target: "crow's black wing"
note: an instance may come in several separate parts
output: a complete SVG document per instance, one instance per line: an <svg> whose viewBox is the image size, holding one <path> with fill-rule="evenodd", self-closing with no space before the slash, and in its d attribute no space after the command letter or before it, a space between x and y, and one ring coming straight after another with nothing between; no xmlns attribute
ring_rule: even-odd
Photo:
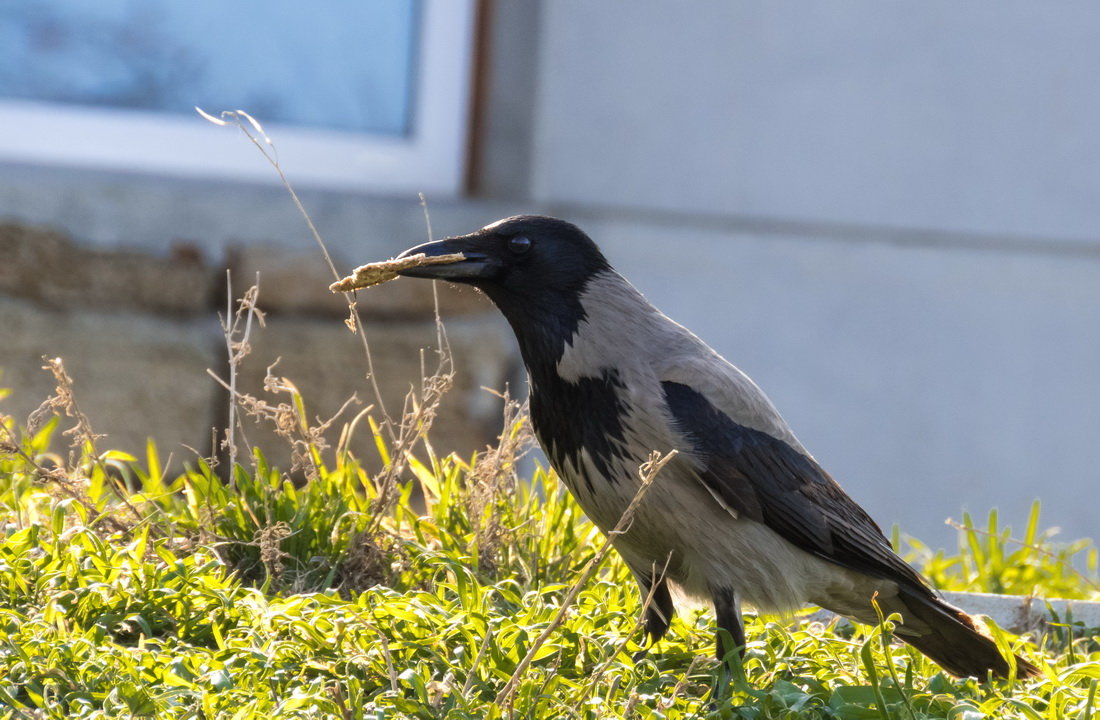
<svg viewBox="0 0 1100 720"><path fill-rule="evenodd" d="M923 579L895 553L879 527L816 462L787 443L764 432L740 425L716 407L702 394L685 384L668 381L661 383L665 398L678 430L689 439L694 456L701 465L699 476L710 490L741 515L763 523L797 547L836 564L873 576L925 586Z"/></svg>

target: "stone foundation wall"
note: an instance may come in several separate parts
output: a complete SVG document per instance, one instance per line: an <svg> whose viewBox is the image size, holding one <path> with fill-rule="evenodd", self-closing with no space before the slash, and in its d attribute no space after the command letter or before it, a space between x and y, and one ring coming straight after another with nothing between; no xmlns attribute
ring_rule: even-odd
<svg viewBox="0 0 1100 720"><path fill-rule="evenodd" d="M326 290L333 277L319 253L253 244L236 247L221 258L206 258L195 246L179 244L160 256L141 251L89 249L54 231L14 224L0 225L0 386L13 389L0 409L22 421L53 391L53 377L42 368L42 356L61 357L74 381L77 401L97 432L108 435L99 445L143 456L148 437L156 441L163 461L171 454L174 465L214 452L215 435L223 430L228 412L228 394L208 373L229 378L226 344L218 314L226 315L228 268L236 299L259 278L259 308L265 312L264 328L254 324L249 340L251 351L239 365L238 389L277 404L289 399L263 391L266 369L274 363L273 374L289 379L302 393L311 422L331 417L354 393L362 402L347 409L346 420L370 404L379 418L362 341L346 327L347 301ZM471 290L439 284L437 290L455 370L455 384L441 405L432 438L436 451L468 454L491 443L499 429L501 401L485 388L501 389L517 374L517 361L506 327L485 299ZM384 405L391 414L400 414L407 391L420 385L422 363L430 372L437 366L433 284L401 279L358 294L357 302ZM247 421L246 442L261 446L272 462L284 468L289 464L289 446L266 426ZM368 425L362 421L352 446L368 465L378 463ZM336 422L326 437L334 445L342 423Z"/></svg>

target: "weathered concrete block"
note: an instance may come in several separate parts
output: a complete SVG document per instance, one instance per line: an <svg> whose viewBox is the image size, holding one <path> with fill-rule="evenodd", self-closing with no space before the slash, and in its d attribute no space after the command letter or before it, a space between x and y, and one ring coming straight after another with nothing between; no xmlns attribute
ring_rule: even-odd
<svg viewBox="0 0 1100 720"><path fill-rule="evenodd" d="M130 250L101 250L82 247L56 232L14 224L1 224L0 234L0 295L29 299L53 307L97 308L178 314L196 314L209 308L217 273L203 264L201 257L182 246L177 247L166 257Z"/></svg>
<svg viewBox="0 0 1100 720"><path fill-rule="evenodd" d="M230 255L235 288L242 289L256 282L258 272L260 289L259 306L264 310L276 312L292 312L338 316L348 314L346 294L329 292L328 287L335 279L317 247L291 248L279 245L249 245L235 248ZM434 316L433 283L399 279L357 294L358 307L363 318L426 318ZM489 301L481 294L471 289L441 282L435 284L439 295L440 313L447 318L488 312L491 308ZM350 274L356 265L383 259L363 257L354 265L338 262L337 269L340 274Z"/></svg>
<svg viewBox="0 0 1100 720"><path fill-rule="evenodd" d="M42 309L27 301L0 298L0 386L12 388L12 395L3 401L3 410L21 422L55 390L53 377L43 366L42 356L60 357L73 380L76 402L89 419L95 432L108 435L99 444L100 449L120 449L143 457L147 438L155 439L164 461L171 452L176 464L191 456L184 443L202 451L210 444L215 392L205 369L214 365L217 321L212 317L194 320L173 320L133 314Z"/></svg>
<svg viewBox="0 0 1100 720"><path fill-rule="evenodd" d="M77 401L96 432L108 435L99 445L141 455L150 436L164 455L175 454L174 469L192 454L183 445L210 454L212 428L224 428L229 398L205 372L208 368L228 377L216 311L225 307L213 290L223 277L197 254L180 251L167 258L137 252L85 248L58 233L9 224L0 228L0 385L14 389L3 410L22 420L53 392L54 378L42 368L42 356L61 357L74 381ZM331 417L354 392L367 404L375 404L362 343L340 320L348 315L346 299L327 290L333 276L317 252L257 245L238 249L232 256L234 295L238 297L260 272L260 307L272 311L266 328L256 327L250 341L252 351L241 366L240 390L279 403L289 398L264 395L263 382L267 366L280 359L274 374L287 377L301 389L312 422ZM515 369L513 344L501 318L478 293L440 283L437 288L454 358L455 387L444 397L430 438L438 451L468 454L492 441L498 429L501 402L481 386L500 390ZM429 372L436 368L433 284L401 279L358 294L358 307L365 324L384 405L393 416L400 416L407 391L421 381L422 361ZM263 425L246 433L247 444L259 445L279 467L290 467L290 446ZM377 464L377 455L365 422L353 447L365 462ZM326 437L334 445L341 429L338 422Z"/></svg>
<svg viewBox="0 0 1100 720"><path fill-rule="evenodd" d="M59 233L48 230L39 230L16 224L0 224L0 257L4 258L0 265L0 293L12 296L38 299L40 285L53 281L57 269L55 259L61 256L69 245L67 239Z"/></svg>

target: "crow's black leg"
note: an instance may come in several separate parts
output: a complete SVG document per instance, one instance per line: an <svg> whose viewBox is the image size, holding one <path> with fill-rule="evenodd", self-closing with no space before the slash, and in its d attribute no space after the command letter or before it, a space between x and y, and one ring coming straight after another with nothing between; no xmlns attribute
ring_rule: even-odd
<svg viewBox="0 0 1100 720"><path fill-rule="evenodd" d="M728 588L717 588L712 593L713 601L715 609L718 629L716 647L717 658L721 661L725 660L730 652L736 648L742 659L745 654L745 647L746 643L741 614L740 599L735 590ZM720 631L725 631L732 642L732 647L728 646L726 636Z"/></svg>
<svg viewBox="0 0 1100 720"><path fill-rule="evenodd" d="M669 589L666 580L662 577L649 587L653 590L653 597L646 611L645 627L652 643L657 642L666 634L670 626L674 613L674 607Z"/></svg>
<svg viewBox="0 0 1100 720"><path fill-rule="evenodd" d="M644 619L644 625L650 644L654 644L664 636L668 630L675 611L668 585L665 577L656 577L650 573L636 573L640 591L643 602L652 591L652 599L645 610ZM648 647L635 655L634 660L639 660L646 654Z"/></svg>
<svg viewBox="0 0 1100 720"><path fill-rule="evenodd" d="M726 587L712 588L712 597L716 613L716 653L720 664L712 694L712 705L717 708L724 704L730 696L733 679L744 674L740 664L745 655L746 641L741 616L740 598L735 590ZM737 654L736 660L733 652L736 648Z"/></svg>

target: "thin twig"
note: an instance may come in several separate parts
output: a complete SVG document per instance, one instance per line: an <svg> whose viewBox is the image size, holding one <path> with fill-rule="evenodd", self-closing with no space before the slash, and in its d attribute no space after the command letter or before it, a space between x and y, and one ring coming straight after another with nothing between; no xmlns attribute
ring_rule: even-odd
<svg viewBox="0 0 1100 720"><path fill-rule="evenodd" d="M196 106L195 110L204 118L215 125L224 126L232 125L238 128L259 151L275 170L297 209L304 219L312 236L319 247L335 280L339 281L342 276L337 270L320 234L296 192L286 176L280 164L275 145L257 120L243 110L223 111L219 117L215 117ZM391 441L396 442L396 434L393 428L394 424L385 407L380 388L375 375L372 355L369 344L355 300L355 293L349 293L347 299L350 315L355 319L354 326L362 342L367 366L367 379L371 384L376 404L385 422L383 424L390 436Z"/></svg>
<svg viewBox="0 0 1100 720"><path fill-rule="evenodd" d="M432 281L433 305L437 334L437 351L450 355L450 347L441 315L439 302L438 283ZM422 191L419 195L420 203L423 212L428 242L434 241L430 215L425 194Z"/></svg>
<svg viewBox="0 0 1100 720"><path fill-rule="evenodd" d="M394 694L400 693L400 683L398 674L390 651L388 645L389 640L379 629L371 626L378 636L380 641L380 647L386 664L390 682L391 690Z"/></svg>
<svg viewBox="0 0 1100 720"><path fill-rule="evenodd" d="M696 655L692 660L687 669L677 682L668 698L664 699L658 701L658 706L662 709L666 710L674 705L678 696L689 681L691 675L703 660L702 656Z"/></svg>
<svg viewBox="0 0 1100 720"><path fill-rule="evenodd" d="M229 381L223 384L229 392L229 410L225 438L222 446L228 453L229 464L228 481L231 486L234 481L233 469L236 465L239 445L236 436L238 429L244 442L248 445L244 429L237 412L237 404L242 395L237 390L240 364L251 351L250 340L254 317L261 327L264 322L264 315L257 307L260 277L257 272L255 283L241 296L235 311L231 272L228 268L226 272L227 292L227 308L225 318L219 317L226 346L229 369Z"/></svg>
<svg viewBox="0 0 1100 720"><path fill-rule="evenodd" d="M495 702L499 707L510 706L519 683L536 654L549 638L564 622L566 614L575 601L580 592L610 551L616 538L627 530L639 505L644 498L660 470L678 453L675 449L663 455L655 451L639 469L641 483L632 500L624 511L615 527L608 533L605 541L586 566L565 597L557 614L532 645L527 653L517 666L509 681L496 697Z"/></svg>
<svg viewBox="0 0 1100 720"><path fill-rule="evenodd" d="M221 324L226 345L230 377L227 386L229 393L229 404L226 431L226 440L229 457L229 484L233 482L233 469L236 464L236 440L235 436L236 416L236 395L237 365L233 345L230 322L230 318L234 317L233 312L233 299L231 273L231 268L226 268L226 275L227 291L226 296L227 304L225 317Z"/></svg>
<svg viewBox="0 0 1100 720"><path fill-rule="evenodd" d="M298 210L304 218L312 235L317 243L336 280L340 276L319 233L281 167L277 153L277 149L258 121L244 110L224 111L216 118L200 108L194 108L204 119L218 126L234 125L246 136L268 161L276 171ZM240 119L247 120L248 128Z"/></svg>
<svg viewBox="0 0 1100 720"><path fill-rule="evenodd" d="M492 644L493 634L492 627L487 625L485 636L473 661L468 671L467 677L459 696L465 698L469 696L477 676L477 670Z"/></svg>
<svg viewBox="0 0 1100 720"><path fill-rule="evenodd" d="M601 665L591 674L591 678L577 702L578 706L583 704L618 656L624 652L627 644L641 629L646 619L646 614L653 602L659 584L665 578L672 556L671 551L666 558L664 565L658 574L655 562L652 567L656 579L651 583L646 596L643 601L638 617L630 631L624 636L615 649Z"/></svg>

